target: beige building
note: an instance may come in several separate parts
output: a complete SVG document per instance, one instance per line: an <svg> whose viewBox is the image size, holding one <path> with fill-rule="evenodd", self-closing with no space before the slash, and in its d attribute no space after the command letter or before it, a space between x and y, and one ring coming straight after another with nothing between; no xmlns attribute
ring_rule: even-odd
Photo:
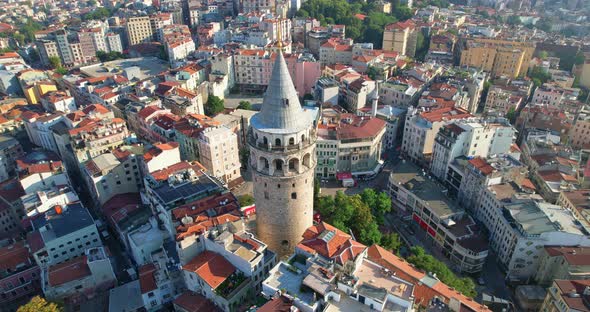
<svg viewBox="0 0 590 312"><path fill-rule="evenodd" d="M206 167L209 172L231 186L231 183L241 178L240 167L241 167L238 146L238 139L236 134L226 127L210 127L204 129L200 134L198 144L199 145L200 159L201 164Z"/></svg>
<svg viewBox="0 0 590 312"><path fill-rule="evenodd" d="M586 53L585 56L585 60L583 64L577 66L581 66L580 82L580 86L588 88L590 88L590 53Z"/></svg>
<svg viewBox="0 0 590 312"><path fill-rule="evenodd" d="M590 109L586 106L584 106L576 118L572 127L569 132L569 142L571 146L577 149L587 148L590 144Z"/></svg>
<svg viewBox="0 0 590 312"><path fill-rule="evenodd" d="M540 256L540 264L535 277L535 281L539 284L549 286L554 280L561 279L575 279L579 280L584 279L590 279L590 247L585 247L545 246Z"/></svg>
<svg viewBox="0 0 590 312"><path fill-rule="evenodd" d="M385 51L394 51L410 57L414 57L416 51L417 35L418 33L414 23L411 19L404 22L397 22L386 26L384 31L383 38L382 49Z"/></svg>
<svg viewBox="0 0 590 312"><path fill-rule="evenodd" d="M513 78L523 76L527 73L530 62L535 48L535 44L531 42L522 42L482 38L476 38L472 39L468 39L460 46L461 50L460 57L460 65L480 68L491 73L494 77L503 76L511 77Z"/></svg>
<svg viewBox="0 0 590 312"><path fill-rule="evenodd" d="M590 286L590 280L555 280L552 285L548 290L544 302L539 311L544 312L567 312L590 311L590 308L588 308L586 299L588 295L588 290Z"/></svg>
<svg viewBox="0 0 590 312"><path fill-rule="evenodd" d="M132 17L127 20L127 24L126 26L129 43L129 45L135 45L140 43L151 42L153 39L153 35L151 22L149 16L143 16L139 17Z"/></svg>

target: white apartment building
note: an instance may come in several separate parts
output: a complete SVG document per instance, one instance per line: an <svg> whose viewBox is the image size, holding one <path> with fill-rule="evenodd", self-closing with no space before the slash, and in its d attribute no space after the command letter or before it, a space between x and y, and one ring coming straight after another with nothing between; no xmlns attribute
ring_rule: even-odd
<svg viewBox="0 0 590 312"><path fill-rule="evenodd" d="M456 269L463 272L472 273L480 272L483 268L488 252L487 241L481 236L476 224L472 218L452 200L448 196L440 184L434 181L428 176L420 174L420 169L410 162L402 161L393 169L388 182L388 191L395 209L401 210L410 213L419 231L424 231L428 240L450 259Z"/></svg>
<svg viewBox="0 0 590 312"><path fill-rule="evenodd" d="M41 115L34 113L23 118L26 132L31 142L36 145L44 148L44 149L59 153L53 134L52 127L63 120L63 113L57 112L58 113Z"/></svg>
<svg viewBox="0 0 590 312"><path fill-rule="evenodd" d="M535 89L531 102L531 104L536 105L547 105L555 107L559 107L562 102L565 98L564 97L564 90L561 88L553 85L547 84L543 84L543 85Z"/></svg>
<svg viewBox="0 0 590 312"><path fill-rule="evenodd" d="M127 238L129 245L129 250L132 258L137 266L140 266L151 263L152 258L152 254L162 247L166 233L158 228L157 220L153 217L150 217L148 222L127 233Z"/></svg>
<svg viewBox="0 0 590 312"><path fill-rule="evenodd" d="M425 112L419 110L414 108L410 108L407 113L403 135L402 148L402 152L412 159L413 161L420 162L426 165L430 163L431 157L433 153L435 138L441 127L455 120L466 119L474 117L468 111L458 108L443 108Z"/></svg>
<svg viewBox="0 0 590 312"><path fill-rule="evenodd" d="M379 84L380 102L386 105L390 105L394 107L408 108L415 102L416 102L424 86L405 83L388 81L389 82L383 82Z"/></svg>
<svg viewBox="0 0 590 312"><path fill-rule="evenodd" d="M211 174L219 178L227 184L241 177L240 166L241 168L238 144L238 139L236 134L226 127L210 127L205 129L199 136L198 147L200 156L199 157L201 164L206 167Z"/></svg>
<svg viewBox="0 0 590 312"><path fill-rule="evenodd" d="M480 219L490 232L490 245L497 253L498 261L507 268L507 277L513 280L525 281L535 276L539 264L542 247L548 245L573 246L590 246L590 239L585 234L572 212L560 206L547 203L540 196L525 194L512 182L489 186L484 192L477 213Z"/></svg>
<svg viewBox="0 0 590 312"><path fill-rule="evenodd" d="M456 121L441 127L435 138L431 165L430 169L433 174L440 179L444 180L447 173L448 166L454 159L460 156L473 157L477 156L486 158L492 155L508 153L514 141L515 130L506 119L493 119L470 122L465 120Z"/></svg>
<svg viewBox="0 0 590 312"><path fill-rule="evenodd" d="M129 193L137 193L141 189L142 183L142 177L140 169L140 160L144 151L143 146L123 146L115 150L93 157L87 162L84 165L81 172L94 203L98 205L102 205L114 196L118 194Z"/></svg>
<svg viewBox="0 0 590 312"><path fill-rule="evenodd" d="M32 217L39 214L44 213L49 210L58 205L64 206L70 203L79 201L79 197L70 186L62 186L48 187L42 190L21 196L20 201L22 202L25 213L27 217Z"/></svg>
<svg viewBox="0 0 590 312"><path fill-rule="evenodd" d="M123 47L120 34L114 33L107 33L105 37L106 44L108 51L113 52L118 52L122 53L123 51Z"/></svg>
<svg viewBox="0 0 590 312"><path fill-rule="evenodd" d="M185 60L188 56L194 52L196 48L195 43L189 36L188 38L184 38L180 40L176 40L172 42L166 42L166 46L169 59L171 64L175 64L178 62Z"/></svg>
<svg viewBox="0 0 590 312"><path fill-rule="evenodd" d="M103 247L98 247L86 250L82 255L62 263L43 268L41 276L41 285L44 295L50 300L69 300L75 302L79 299L87 294L92 294L106 290L116 285L117 281L114 271L108 256Z"/></svg>
<svg viewBox="0 0 590 312"><path fill-rule="evenodd" d="M67 93L62 91L53 91L44 95L41 99L41 103L45 110L49 112L54 113L58 111L67 113L72 112L77 110L77 107L74 98Z"/></svg>
<svg viewBox="0 0 590 312"><path fill-rule="evenodd" d="M78 202L65 205L58 205L45 212L42 217L35 218L31 220L34 236L39 236L44 246L34 252L34 257L39 266L43 267L60 263L84 255L86 250L95 247L101 247L102 243L96 226L94 220L86 208L81 203Z"/></svg>

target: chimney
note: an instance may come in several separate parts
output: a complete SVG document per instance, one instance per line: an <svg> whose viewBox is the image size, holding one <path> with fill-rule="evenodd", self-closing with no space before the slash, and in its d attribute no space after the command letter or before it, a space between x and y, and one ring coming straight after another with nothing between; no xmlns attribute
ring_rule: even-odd
<svg viewBox="0 0 590 312"><path fill-rule="evenodd" d="M61 205L56 205L55 208L56 215L57 214L59 215L63 213L63 207Z"/></svg>

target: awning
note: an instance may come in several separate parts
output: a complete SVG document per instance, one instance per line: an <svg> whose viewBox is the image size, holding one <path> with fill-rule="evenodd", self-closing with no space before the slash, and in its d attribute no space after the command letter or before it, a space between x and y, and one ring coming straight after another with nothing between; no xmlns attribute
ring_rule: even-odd
<svg viewBox="0 0 590 312"><path fill-rule="evenodd" d="M351 179L352 178L352 174L349 172L341 172L336 174L337 180Z"/></svg>

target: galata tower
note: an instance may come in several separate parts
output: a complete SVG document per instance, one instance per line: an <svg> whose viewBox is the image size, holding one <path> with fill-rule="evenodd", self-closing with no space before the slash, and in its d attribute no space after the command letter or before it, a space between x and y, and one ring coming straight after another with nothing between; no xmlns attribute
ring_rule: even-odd
<svg viewBox="0 0 590 312"><path fill-rule="evenodd" d="M250 163L253 174L253 191L256 205L257 223L257 236L281 257L292 253L294 248L302 239L302 234L313 223L313 187L316 162L315 149L318 108L302 108L281 49L279 49L273 67L270 81L263 99L261 110L251 118L248 140L250 147Z"/></svg>

